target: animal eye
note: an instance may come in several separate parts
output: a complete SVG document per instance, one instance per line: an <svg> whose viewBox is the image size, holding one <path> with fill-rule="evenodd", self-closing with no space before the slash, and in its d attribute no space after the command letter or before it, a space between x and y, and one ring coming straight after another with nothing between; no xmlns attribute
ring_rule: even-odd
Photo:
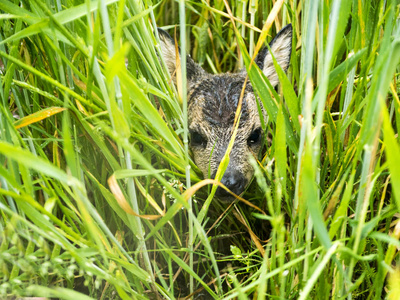
<svg viewBox="0 0 400 300"><path fill-rule="evenodd" d="M257 144L261 141L262 132L261 128L256 128L258 129L253 130L248 139L247 142L249 146L253 146Z"/></svg>
<svg viewBox="0 0 400 300"><path fill-rule="evenodd" d="M206 139L203 135L196 131L191 131L190 133L191 135L190 140L191 146L201 146L205 147L207 143L207 137Z"/></svg>

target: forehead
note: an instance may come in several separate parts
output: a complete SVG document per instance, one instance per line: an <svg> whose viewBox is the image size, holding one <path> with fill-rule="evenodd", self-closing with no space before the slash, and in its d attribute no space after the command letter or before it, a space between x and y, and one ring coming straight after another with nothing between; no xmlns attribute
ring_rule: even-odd
<svg viewBox="0 0 400 300"><path fill-rule="evenodd" d="M234 118L239 101L245 79L243 76L239 76L235 74L224 74L220 75L215 75L203 80L197 84L189 94L189 108L191 113L195 114L192 119L200 118L212 125L220 127L230 126L234 123ZM241 124L246 121L247 121L250 116L253 103L248 103L254 100L251 84L247 82L241 108Z"/></svg>

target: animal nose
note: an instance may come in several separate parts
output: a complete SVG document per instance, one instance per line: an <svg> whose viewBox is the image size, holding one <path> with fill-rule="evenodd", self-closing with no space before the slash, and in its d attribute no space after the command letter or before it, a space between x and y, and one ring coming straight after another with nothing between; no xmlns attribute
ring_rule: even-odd
<svg viewBox="0 0 400 300"><path fill-rule="evenodd" d="M246 178L241 174L237 172L225 172L225 173L221 181L222 185L223 184L230 190L237 195L239 195L243 192L245 187L246 187ZM233 197L229 192L224 189L220 187L218 187L216 192L216 196L220 198L233 198Z"/></svg>

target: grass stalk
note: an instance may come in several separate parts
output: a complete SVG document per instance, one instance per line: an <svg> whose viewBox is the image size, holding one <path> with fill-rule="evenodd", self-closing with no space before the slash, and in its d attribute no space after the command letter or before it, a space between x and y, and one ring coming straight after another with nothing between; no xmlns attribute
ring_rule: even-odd
<svg viewBox="0 0 400 300"><path fill-rule="evenodd" d="M216 299L250 298L265 299L339 299L397 297L395 282L398 271L393 268L400 229L396 220L400 207L400 169L397 162L399 149L400 29L397 18L400 11L396 1L279 1L241 0L191 1L107 0L89 1L79 4L64 0L34 1L2 0L0 8L0 298L55 297L98 299L196 298L203 292ZM256 176L237 203L222 203L215 197L216 181L205 180L191 158L188 117L187 54L210 73L244 71L258 100L258 111L265 110L269 118L261 120L265 150L251 160ZM293 41L289 70L285 73L275 61L280 87L276 89L251 59L274 37L266 36L292 23ZM172 81L161 51L157 27L161 27L173 36L177 25L181 55L180 66ZM237 122L216 179L220 181L239 140L246 141ZM248 107L245 96L240 107Z"/></svg>
<svg viewBox="0 0 400 300"><path fill-rule="evenodd" d="M186 64L186 12L185 2L181 0L179 2L179 11L181 46L182 44L181 51L180 61L181 69L180 73L181 75L181 97L183 117L183 139L185 158L185 162L186 186L188 190L191 185L190 174L189 153L189 149L188 145L189 141L188 136L188 116L187 93ZM194 257L193 254L194 237L193 224L193 208L192 197L189 197L188 202L189 211L188 230L188 238L189 256L189 266L190 270L193 270ZM189 280L189 291L191 295L194 291L194 278L190 273Z"/></svg>

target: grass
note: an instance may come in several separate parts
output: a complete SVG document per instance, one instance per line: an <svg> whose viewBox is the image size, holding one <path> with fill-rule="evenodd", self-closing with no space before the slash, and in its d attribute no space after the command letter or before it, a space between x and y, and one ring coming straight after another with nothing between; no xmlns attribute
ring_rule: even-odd
<svg viewBox="0 0 400 300"><path fill-rule="evenodd" d="M0 1L0 209L0 298L25 297L51 297L63 299L175 299L206 292L216 299L394 299L400 298L398 265L400 192L399 138L400 120L399 82L400 40L400 7L396 1L259 1L251 0L179 1L115 0L85 1L5 1ZM159 61L158 37L153 34L156 26L166 29L181 42L183 53L188 53L209 72L217 73L247 68L250 80L269 116L264 124L273 138L258 162L254 161L255 179L243 197L249 202L221 203L209 197L211 187L191 160L188 145L187 113L184 68L181 93L171 83L163 62ZM267 42L289 22L294 28L291 64L287 75L278 69L281 88L273 91L261 71L250 63L267 36Z"/></svg>

